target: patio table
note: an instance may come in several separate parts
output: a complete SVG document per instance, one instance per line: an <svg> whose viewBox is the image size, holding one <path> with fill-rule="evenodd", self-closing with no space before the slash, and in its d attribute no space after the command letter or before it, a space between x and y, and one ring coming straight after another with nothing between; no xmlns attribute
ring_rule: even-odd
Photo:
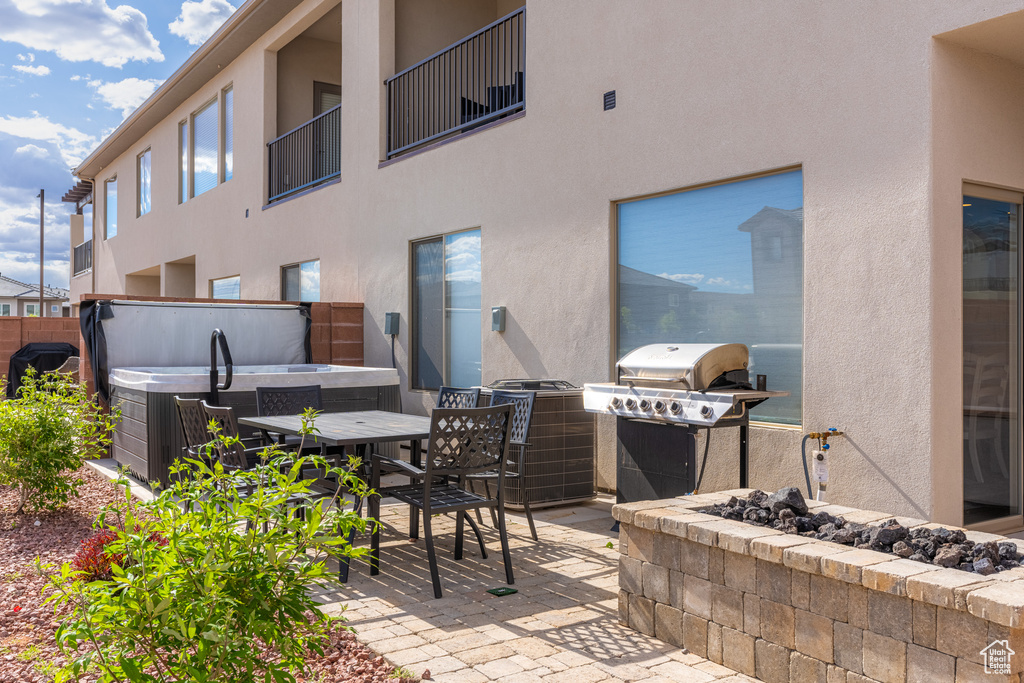
<svg viewBox="0 0 1024 683"><path fill-rule="evenodd" d="M421 466L421 451L420 442L429 438L431 419L427 417L378 410L320 413L313 424L319 432L306 438L314 437L326 458L328 447L354 446L364 463L368 463L367 450L371 444L387 442L410 442L411 465ZM237 423L263 430L298 436L302 427L302 415L283 415L263 417L239 417ZM417 538L419 521L418 509L410 512L410 538ZM346 582L348 574L348 561L342 561L339 573L341 582ZM361 506L361 500L356 504Z"/></svg>

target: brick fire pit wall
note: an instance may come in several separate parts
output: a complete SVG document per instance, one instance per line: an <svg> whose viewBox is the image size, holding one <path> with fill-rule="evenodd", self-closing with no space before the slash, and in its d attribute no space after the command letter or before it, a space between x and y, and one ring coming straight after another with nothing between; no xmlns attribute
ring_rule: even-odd
<svg viewBox="0 0 1024 683"><path fill-rule="evenodd" d="M732 496L743 497L749 490L733 491L614 506L613 515L620 522L619 617L621 624L766 682L870 683L1008 681L1020 683L1024 660L1024 567L986 577L773 530L695 512ZM1011 650L1009 675L986 674L984 648L1000 640ZM871 523L893 517L885 514L808 501L809 508L843 516L850 522ZM977 532L965 532L974 542L1004 538ZM927 524L922 520L896 518L907 527Z"/></svg>

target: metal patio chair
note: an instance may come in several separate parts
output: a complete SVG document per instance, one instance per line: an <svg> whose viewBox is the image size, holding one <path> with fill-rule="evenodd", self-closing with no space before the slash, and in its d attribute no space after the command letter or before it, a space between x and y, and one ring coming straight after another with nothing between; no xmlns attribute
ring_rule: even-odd
<svg viewBox="0 0 1024 683"><path fill-rule="evenodd" d="M525 480L526 466L526 458L529 446L526 440L532 416L536 392L528 391L494 390L491 395L490 406L512 405L510 452L506 463L505 482L518 479L524 508L532 538L537 541L538 537L530 505L528 492ZM497 482L500 474L495 471L472 475L467 479L471 483L482 482L486 494L490 496L490 482ZM491 508L493 522L497 525L494 508Z"/></svg>
<svg viewBox="0 0 1024 683"><path fill-rule="evenodd" d="M438 393L437 408L477 408L480 392L480 387L468 388L457 388L441 386Z"/></svg>
<svg viewBox="0 0 1024 683"><path fill-rule="evenodd" d="M511 426L512 405L502 405L482 408L436 408L432 414L429 447L424 469L418 469L407 463L376 454L372 456L371 486L381 495L371 497L369 517L379 519L381 497L392 497L423 513L424 536L435 599L442 596L432 529L432 517L437 514L457 513L455 560L461 560L463 553L463 521L469 519L467 513L482 508L495 508L507 583L513 584L514 580L504 516L504 477ZM498 487L496 497L482 496L466 488L465 479L471 475L492 471L498 472ZM380 488L381 466L396 467L419 481L402 486ZM371 536L371 575L380 574L380 527L376 525ZM486 550L482 538L478 536L482 554L486 559Z"/></svg>
<svg viewBox="0 0 1024 683"><path fill-rule="evenodd" d="M217 455L225 469L251 469L260 461L260 457L264 450L262 445L245 446L245 441L252 443L253 439L240 440L228 445L221 443L217 445ZM219 432L222 437L240 437L236 414L233 408L228 406L211 406L205 401L201 401L201 405L206 415L207 423L211 420L215 420L219 428Z"/></svg>

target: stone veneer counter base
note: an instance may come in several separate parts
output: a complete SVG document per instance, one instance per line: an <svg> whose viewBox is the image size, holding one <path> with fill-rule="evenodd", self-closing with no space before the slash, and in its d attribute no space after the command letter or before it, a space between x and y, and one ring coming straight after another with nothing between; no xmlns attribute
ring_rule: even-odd
<svg viewBox="0 0 1024 683"><path fill-rule="evenodd" d="M620 522L619 619L622 624L769 683L801 682L840 683L928 683L951 682L1020 683L1024 662L1024 567L985 576L899 558L890 554L860 549L696 512L702 508L750 493L750 488L680 498L615 505L612 516ZM807 500L808 507L864 524L890 519L894 516ZM991 666L1003 645L1009 650L1009 674L986 673L986 655ZM965 531L974 542L1011 540L990 534ZM896 517L905 527L938 526L921 520Z"/></svg>

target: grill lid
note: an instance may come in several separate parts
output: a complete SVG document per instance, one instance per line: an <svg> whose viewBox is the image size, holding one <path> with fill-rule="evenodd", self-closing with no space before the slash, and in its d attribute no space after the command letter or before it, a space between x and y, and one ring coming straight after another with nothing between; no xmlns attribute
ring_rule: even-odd
<svg viewBox="0 0 1024 683"><path fill-rule="evenodd" d="M720 344L660 344L648 345L635 349L620 359L616 366L619 382L656 382L681 384L681 388L693 391L707 390L713 381L725 373L748 369L749 351L745 345L736 343Z"/></svg>

